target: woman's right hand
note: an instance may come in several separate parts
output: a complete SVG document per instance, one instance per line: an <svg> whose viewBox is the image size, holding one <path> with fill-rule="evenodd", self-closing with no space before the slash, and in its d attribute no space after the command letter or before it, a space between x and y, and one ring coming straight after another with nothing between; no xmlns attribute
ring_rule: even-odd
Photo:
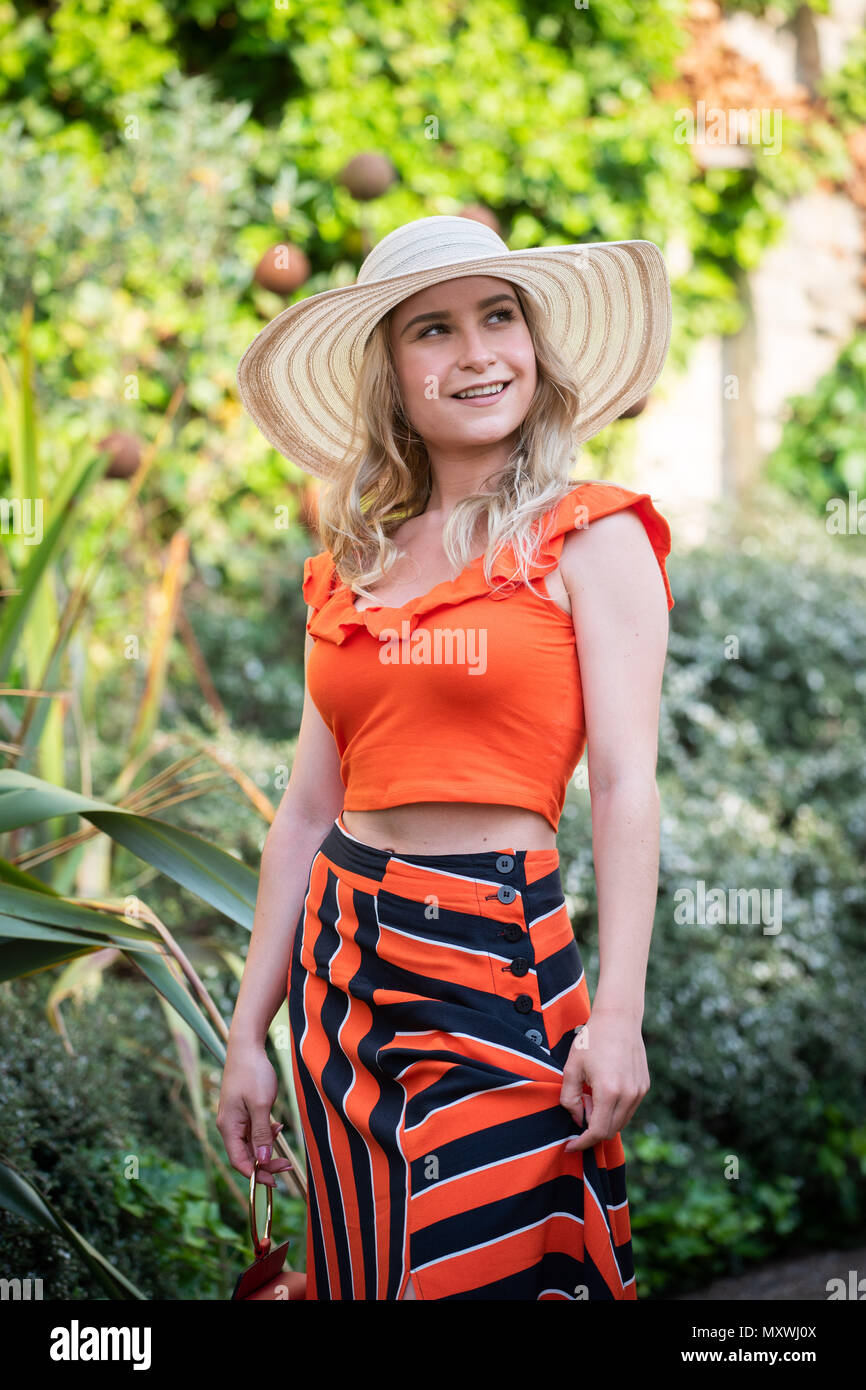
<svg viewBox="0 0 866 1390"><path fill-rule="evenodd" d="M262 1151L267 1150L266 1161L260 1163L256 1180L265 1185L276 1186L272 1174L293 1167L289 1160L271 1156L273 1142L282 1125L270 1120L270 1111L275 1101L278 1087L277 1075L263 1044L233 1044L229 1042L224 1068L216 1122L232 1167L248 1179L251 1175L255 1157L263 1159Z"/></svg>

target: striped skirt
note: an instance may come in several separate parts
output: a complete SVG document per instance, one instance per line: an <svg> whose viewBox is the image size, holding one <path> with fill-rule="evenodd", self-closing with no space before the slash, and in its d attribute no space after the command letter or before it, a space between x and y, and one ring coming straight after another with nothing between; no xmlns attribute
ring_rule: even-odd
<svg viewBox="0 0 866 1390"><path fill-rule="evenodd" d="M323 1300L397 1300L404 1297L410 1275L417 1299L632 1300L636 1298L623 1146L619 1134L587 1150L564 1153L563 1144L583 1131L560 1102L563 1070L577 1029L590 1017L588 989L564 899L557 850L505 850L471 854L401 856L368 846L349 835L338 816L313 859L289 968L288 995L293 1071L307 1165L307 1298Z"/></svg>

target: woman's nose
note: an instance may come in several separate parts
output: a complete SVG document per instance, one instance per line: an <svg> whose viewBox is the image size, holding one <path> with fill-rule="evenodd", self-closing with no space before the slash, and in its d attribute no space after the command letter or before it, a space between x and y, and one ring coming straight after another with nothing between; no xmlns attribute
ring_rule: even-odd
<svg viewBox="0 0 866 1390"><path fill-rule="evenodd" d="M482 370L491 362L496 360L496 354L486 346L480 337L472 336L465 341L462 350L458 355L458 367L475 367Z"/></svg>

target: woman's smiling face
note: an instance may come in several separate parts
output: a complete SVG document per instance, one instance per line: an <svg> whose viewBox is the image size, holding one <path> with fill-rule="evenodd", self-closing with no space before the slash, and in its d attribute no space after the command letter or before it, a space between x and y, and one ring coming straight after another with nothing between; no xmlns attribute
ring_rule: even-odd
<svg viewBox="0 0 866 1390"><path fill-rule="evenodd" d="M431 449L446 451L477 445L483 448L507 439L519 429L531 402L537 385L537 367L532 339L513 285L501 278L477 275L446 281L417 293L396 306L391 315L390 340L405 413L411 425ZM460 400L457 394L473 388L503 383L499 393Z"/></svg>

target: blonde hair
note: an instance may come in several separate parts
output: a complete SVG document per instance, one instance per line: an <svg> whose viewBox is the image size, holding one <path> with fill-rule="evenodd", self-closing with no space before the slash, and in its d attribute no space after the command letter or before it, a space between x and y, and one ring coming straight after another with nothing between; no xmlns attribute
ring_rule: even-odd
<svg viewBox="0 0 866 1390"><path fill-rule="evenodd" d="M322 545L331 553L340 580L357 595L376 599L365 586L385 577L402 553L390 535L400 524L424 511L431 492L430 460L423 440L411 427L405 415L389 338L390 310L371 330L357 375L353 403L353 426L361 419L362 444L353 462L347 457L342 475L326 482L319 496L318 529ZM512 577L528 582L527 569L546 538L533 525L581 481L567 478L577 454L574 433L580 398L578 385L546 335L540 305L514 285L534 346L537 365L537 387L505 466L484 480L494 489L469 494L454 506L442 531L443 549L458 576L474 558L473 543L481 517L486 514L488 543L484 555L484 578L489 585L496 556L505 545L512 544L518 568Z"/></svg>

